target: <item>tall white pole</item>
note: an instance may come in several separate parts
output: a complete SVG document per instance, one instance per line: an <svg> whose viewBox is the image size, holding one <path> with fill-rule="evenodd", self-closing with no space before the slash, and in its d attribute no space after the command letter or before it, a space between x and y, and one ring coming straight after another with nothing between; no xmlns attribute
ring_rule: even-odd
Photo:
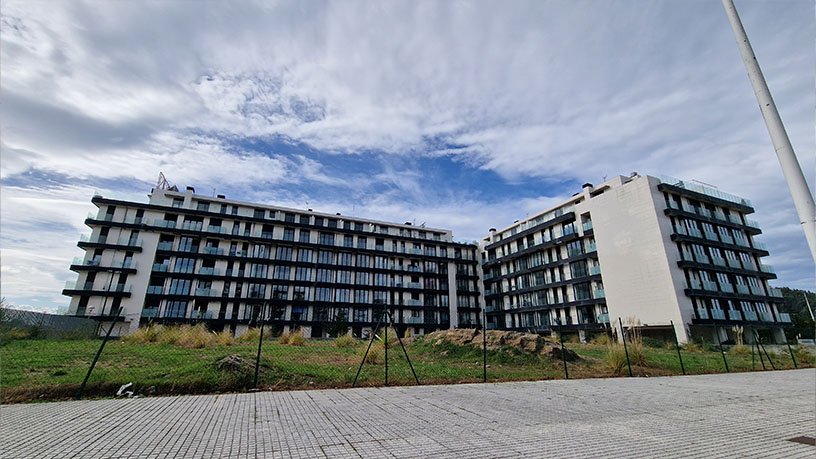
<svg viewBox="0 0 816 459"><path fill-rule="evenodd" d="M816 207L806 181L765 80L732 0L722 0L731 25L752 85L780 163L785 178L788 185L813 258L816 263Z"/></svg>

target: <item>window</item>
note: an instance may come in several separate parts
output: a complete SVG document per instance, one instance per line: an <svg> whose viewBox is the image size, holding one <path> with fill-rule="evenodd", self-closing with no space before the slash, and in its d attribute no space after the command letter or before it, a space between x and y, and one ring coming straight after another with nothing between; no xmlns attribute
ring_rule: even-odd
<svg viewBox="0 0 816 459"><path fill-rule="evenodd" d="M295 237L295 233L294 229L288 228L284 228L283 240L286 241L294 241Z"/></svg>
<svg viewBox="0 0 816 459"><path fill-rule="evenodd" d="M301 267L297 267L296 270L295 280L302 281L311 281L311 268Z"/></svg>
<svg viewBox="0 0 816 459"><path fill-rule="evenodd" d="M376 273L375 275L374 273L374 285L377 286L387 286L388 278L389 277L385 274Z"/></svg>
<svg viewBox="0 0 816 459"><path fill-rule="evenodd" d="M293 223L296 221L296 217L294 214L286 213L284 218L285 222L292 223Z"/></svg>
<svg viewBox="0 0 816 459"><path fill-rule="evenodd" d="M172 203L172 207L177 208L182 208L184 203L184 199L182 198L174 198Z"/></svg>
<svg viewBox="0 0 816 459"><path fill-rule="evenodd" d="M298 301L309 301L309 287L301 286L295 286L293 293L293 300Z"/></svg>
<svg viewBox="0 0 816 459"><path fill-rule="evenodd" d="M354 308L354 316L353 321L356 322L367 322L368 320L368 309L364 308Z"/></svg>
<svg viewBox="0 0 816 459"><path fill-rule="evenodd" d="M356 275L356 285L370 285L370 274L366 272L357 272Z"/></svg>
<svg viewBox="0 0 816 459"><path fill-rule="evenodd" d="M338 265L347 266L352 266L352 254L350 253L341 252L340 254L339 252L337 259L337 263Z"/></svg>
<svg viewBox="0 0 816 459"><path fill-rule="evenodd" d="M312 257L313 251L309 249L298 249L297 260L297 261L302 262L312 262Z"/></svg>
<svg viewBox="0 0 816 459"><path fill-rule="evenodd" d="M292 257L292 248L290 247L278 247L277 250L276 255L276 259L278 260L291 261Z"/></svg>
<svg viewBox="0 0 816 459"><path fill-rule="evenodd" d="M575 300L584 300L589 299L592 297L590 289L590 283L587 282L585 283L574 284L573 289L574 287Z"/></svg>
<svg viewBox="0 0 816 459"><path fill-rule="evenodd" d="M201 211L209 211L210 202L198 201L197 204L196 210Z"/></svg>
<svg viewBox="0 0 816 459"><path fill-rule="evenodd" d="M374 291L373 294L373 299L374 304L378 304L381 305L386 304L387 298L387 292L383 291Z"/></svg>
<svg viewBox="0 0 816 459"><path fill-rule="evenodd" d="M328 269L318 269L317 272L316 282L325 282L329 283L333 282L333 271Z"/></svg>
<svg viewBox="0 0 816 459"><path fill-rule="evenodd" d="M175 264L173 271L179 273L193 273L195 265L195 259L191 258L177 258Z"/></svg>
<svg viewBox="0 0 816 459"><path fill-rule="evenodd" d="M329 251L326 251L322 250L318 252L318 258L317 262L321 264L333 264L333 253Z"/></svg>
<svg viewBox="0 0 816 459"><path fill-rule="evenodd" d="M355 222L354 226L354 230L357 231L363 231L363 225L364 224Z"/></svg>
<svg viewBox="0 0 816 459"><path fill-rule="evenodd" d="M299 218L299 223L307 225L310 224L310 217L306 215L301 215Z"/></svg>
<svg viewBox="0 0 816 459"><path fill-rule="evenodd" d="M191 280L185 279L172 279L170 284L170 288L167 294L174 295L189 295L191 288Z"/></svg>
<svg viewBox="0 0 816 459"><path fill-rule="evenodd" d="M273 287L272 299L277 300L288 300L288 286L277 285Z"/></svg>
<svg viewBox="0 0 816 459"><path fill-rule="evenodd" d="M253 213L254 218L256 218L261 219L265 217L265 211L262 209L254 209L254 215Z"/></svg>
<svg viewBox="0 0 816 459"><path fill-rule="evenodd" d="M357 241L357 247L360 248L366 248L367 244L367 238L362 236L358 236Z"/></svg>
<svg viewBox="0 0 816 459"><path fill-rule="evenodd" d="M337 228L337 221L332 219L328 219L327 222L327 226L330 228Z"/></svg>
<svg viewBox="0 0 816 459"><path fill-rule="evenodd" d="M348 289L335 289L335 302L340 303L348 303L350 300L350 290Z"/></svg>
<svg viewBox="0 0 816 459"><path fill-rule="evenodd" d="M253 251L253 257L260 258L269 258L271 251L269 245L263 245L259 244L254 246ZM230 255L235 255L235 248L231 247L230 251Z"/></svg>
<svg viewBox="0 0 816 459"><path fill-rule="evenodd" d="M338 271L337 274L337 283L351 284L352 282L352 272L350 271Z"/></svg>
<svg viewBox="0 0 816 459"><path fill-rule="evenodd" d="M576 256L582 254L583 252L582 244L580 240L576 240L571 242L567 244L567 248L568 256Z"/></svg>
<svg viewBox="0 0 816 459"><path fill-rule="evenodd" d="M366 304L369 302L368 295L369 292L366 290L355 290L355 303L359 303Z"/></svg>
<svg viewBox="0 0 816 459"><path fill-rule="evenodd" d="M344 235L344 247L353 247L354 245L353 236L351 235Z"/></svg>
<svg viewBox="0 0 816 459"><path fill-rule="evenodd" d="M273 278L280 280L288 280L290 275L290 266L275 266L274 271Z"/></svg>
<svg viewBox="0 0 816 459"><path fill-rule="evenodd" d="M187 301L168 301L166 306L165 311L164 317L175 318L182 318L186 316Z"/></svg>
<svg viewBox="0 0 816 459"><path fill-rule="evenodd" d="M588 275L586 261L582 259L581 261L575 262L570 263L571 278L577 278L584 277Z"/></svg>
<svg viewBox="0 0 816 459"><path fill-rule="evenodd" d="M293 308L292 306L291 320L295 321L299 321L307 319L306 318L306 308L305 308L301 306L294 306Z"/></svg>
<svg viewBox="0 0 816 459"><path fill-rule="evenodd" d="M331 299L331 288L317 287L319 288L315 288L315 302L329 302Z"/></svg>
<svg viewBox="0 0 816 459"><path fill-rule="evenodd" d="M387 257L377 256L375 258L374 256L375 262L375 268L383 269L387 269L388 267L388 261Z"/></svg>
<svg viewBox="0 0 816 459"><path fill-rule="evenodd" d="M369 268L370 266L370 256L368 255L362 255L358 254L357 258L357 262L356 266L358 267L362 267Z"/></svg>
<svg viewBox="0 0 816 459"><path fill-rule="evenodd" d="M303 242L308 243L310 242L310 231L306 230L300 230L299 235L299 242Z"/></svg>
<svg viewBox="0 0 816 459"><path fill-rule="evenodd" d="M268 270L268 265L264 264L250 264L249 267L249 274L248 272L249 277L266 278Z"/></svg>
<svg viewBox="0 0 816 459"><path fill-rule="evenodd" d="M248 292L248 298L261 299L265 297L265 291L266 285L258 283L250 283L247 290Z"/></svg>
<svg viewBox="0 0 816 459"><path fill-rule="evenodd" d="M179 244L178 250L188 252L198 252L198 239L189 237L182 237Z"/></svg>
<svg viewBox="0 0 816 459"><path fill-rule="evenodd" d="M324 225L324 219L321 217L315 217L314 221L314 225L319 227L323 227Z"/></svg>

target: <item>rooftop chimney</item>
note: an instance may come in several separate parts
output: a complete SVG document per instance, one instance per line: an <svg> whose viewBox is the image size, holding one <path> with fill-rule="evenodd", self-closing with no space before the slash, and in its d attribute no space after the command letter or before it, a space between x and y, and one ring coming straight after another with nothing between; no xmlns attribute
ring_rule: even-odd
<svg viewBox="0 0 816 459"><path fill-rule="evenodd" d="M187 191L191 191L189 192L195 193L195 191L194 187L191 186L187 186L186 189Z"/></svg>

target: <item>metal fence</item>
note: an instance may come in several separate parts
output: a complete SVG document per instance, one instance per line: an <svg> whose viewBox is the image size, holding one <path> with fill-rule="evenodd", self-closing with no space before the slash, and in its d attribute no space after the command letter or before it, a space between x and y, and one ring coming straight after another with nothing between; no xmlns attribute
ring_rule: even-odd
<svg viewBox="0 0 816 459"><path fill-rule="evenodd" d="M392 321L386 310L381 312L378 325L364 336L350 336L346 324L338 323L332 339L309 338L300 330L282 330L264 322L270 311L260 311L247 329L215 331L208 328L209 322L179 326L148 325L122 337L110 337L117 324L108 322L94 338L74 339L6 334L0 346L3 374L0 395L4 403L89 397L134 396L394 385L441 384L598 377L654 376L786 368L813 366L812 353L804 359L789 346L786 353L757 344L727 348L717 343L679 347L675 341L655 343L640 338L633 328L624 327L626 339L619 345L609 329L595 336L590 343L578 343L578 336L559 329L548 335L480 329L457 329L416 336ZM5 324L66 330L95 329L88 319L3 311Z"/></svg>
<svg viewBox="0 0 816 459"><path fill-rule="evenodd" d="M61 337L92 337L97 329L97 322L89 318L78 317L6 308L0 308L0 329L25 331L38 337L56 338Z"/></svg>

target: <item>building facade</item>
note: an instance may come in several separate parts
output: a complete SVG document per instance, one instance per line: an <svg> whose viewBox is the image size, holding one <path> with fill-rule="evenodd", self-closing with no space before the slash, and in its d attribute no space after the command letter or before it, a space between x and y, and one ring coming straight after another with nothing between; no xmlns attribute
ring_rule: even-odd
<svg viewBox="0 0 816 459"><path fill-rule="evenodd" d="M717 340L735 339L739 332L750 343L755 331L771 334L776 342L784 342L783 328L790 326L790 315L778 312L782 294L767 282L776 277L772 268L760 262L768 250L754 238L762 232L755 222L745 217L754 211L747 200L703 186L674 179L635 175L628 177L618 176L596 187L586 183L582 191L557 206L498 231L493 230L481 241L487 328L540 331L576 331L583 340L591 332L605 332L622 326L667 335L671 333L671 325L682 343L694 336Z"/></svg>
<svg viewBox="0 0 816 459"><path fill-rule="evenodd" d="M266 323L285 331L301 327L308 336L323 337L332 326L346 322L357 337L371 331L386 309L391 312L393 324L401 332L408 328L415 333L458 327L481 327L480 269L477 245L454 242L451 231L358 218L228 200L224 196L212 197L198 195L189 186L186 192L153 188L147 204L96 197L91 200L100 210L85 220L92 232L77 243L87 253L70 266L79 278L67 284L63 293L72 297L68 313L111 322L114 311L122 310L115 334L124 334L148 323L170 324L204 322L214 330L228 329L238 333L257 323L262 312Z"/></svg>

